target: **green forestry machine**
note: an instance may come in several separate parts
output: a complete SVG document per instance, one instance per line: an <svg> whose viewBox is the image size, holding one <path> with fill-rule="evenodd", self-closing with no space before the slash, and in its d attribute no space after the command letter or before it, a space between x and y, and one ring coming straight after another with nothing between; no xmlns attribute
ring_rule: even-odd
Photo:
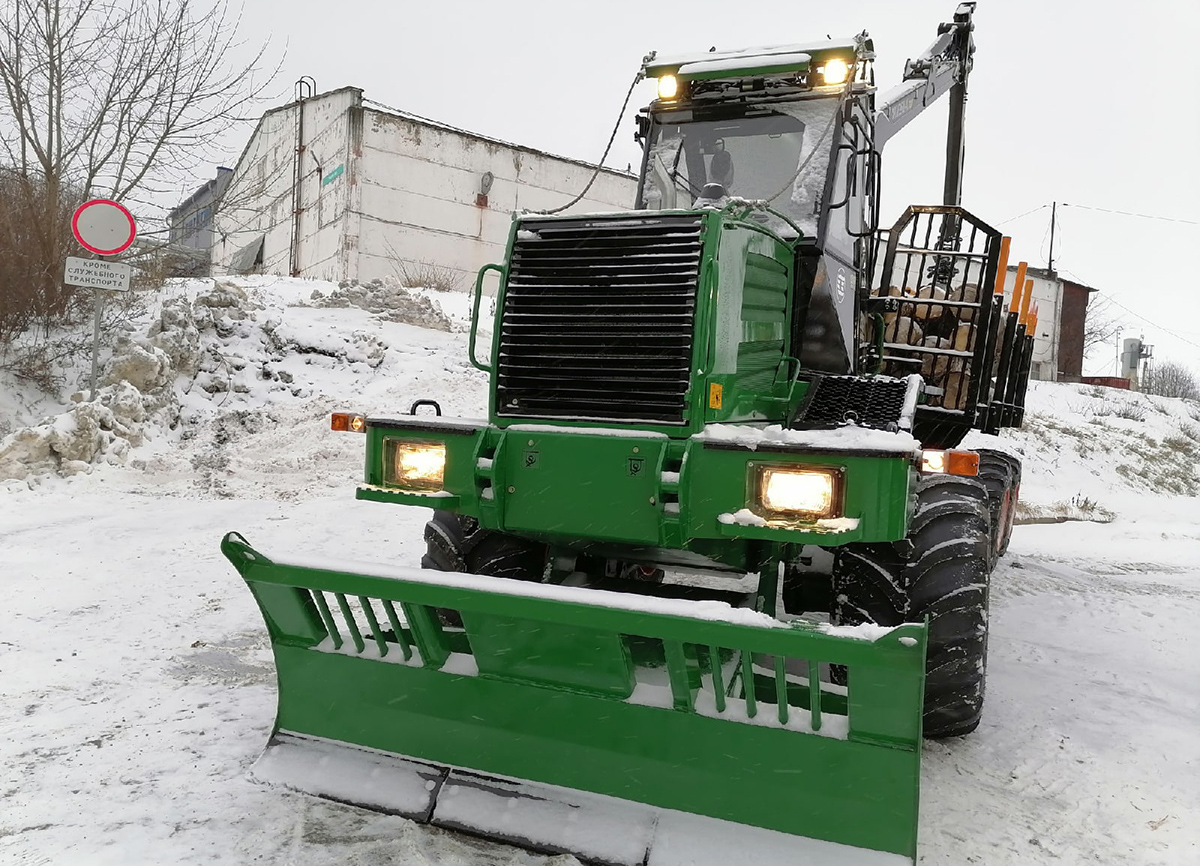
<svg viewBox="0 0 1200 866"><path fill-rule="evenodd" d="M255 774L295 788L526 846L612 864L767 862L884 864L915 862L921 738L964 735L978 726L984 694L989 576L1011 533L1021 466L1005 453L960 449L965 434L1020 424L1033 337L1003 299L1007 244L998 231L960 207L963 123L975 3L962 3L923 56L907 62L903 84L881 97L874 86L872 42L867 36L780 47L645 58L641 74L658 80L658 97L637 118L644 155L635 210L591 215L516 214L503 263L485 266L475 286L470 360L491 377L488 419L449 419L428 399L398 418L335 414L333 428L365 433L366 470L357 498L434 509L421 568L263 555L234 533L222 545L258 600L270 632L280 685L277 726ZM910 207L890 229L878 228L882 146L947 90L951 97L944 204ZM499 274L493 344L487 359L477 358L476 334L483 278Z"/></svg>

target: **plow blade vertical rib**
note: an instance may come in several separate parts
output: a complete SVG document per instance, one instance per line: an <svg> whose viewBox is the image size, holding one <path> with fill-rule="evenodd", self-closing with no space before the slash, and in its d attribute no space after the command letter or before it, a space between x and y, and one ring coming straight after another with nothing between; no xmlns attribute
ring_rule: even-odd
<svg viewBox="0 0 1200 866"><path fill-rule="evenodd" d="M381 565L270 560L232 532L221 544L257 599L270 633L279 682L279 708L272 744L256 769L257 774L317 794L599 862L636 863L712 862L731 838L763 851L776 848L798 864L915 862L925 628L907 624L868 641L714 602L682 601ZM845 689L820 679L830 663L847 667Z"/></svg>

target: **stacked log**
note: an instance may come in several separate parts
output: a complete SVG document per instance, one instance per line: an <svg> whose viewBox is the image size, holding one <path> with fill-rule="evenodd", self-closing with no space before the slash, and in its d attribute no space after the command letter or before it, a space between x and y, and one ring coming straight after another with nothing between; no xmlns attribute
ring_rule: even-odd
<svg viewBox="0 0 1200 866"><path fill-rule="evenodd" d="M928 285L918 288L890 286L887 295L901 299L898 310L884 314L884 338L886 343L972 353L975 348L975 324L979 314L977 306L961 306L949 304L947 290L939 285ZM922 358L921 373L930 386L942 389L943 396L939 404L944 408L960 410L965 408L970 380L967 358L930 353ZM976 304L981 294L977 285L968 284L952 288L948 296L951 301ZM886 371L893 375L902 375L910 370L894 367ZM930 303L915 303L926 300Z"/></svg>

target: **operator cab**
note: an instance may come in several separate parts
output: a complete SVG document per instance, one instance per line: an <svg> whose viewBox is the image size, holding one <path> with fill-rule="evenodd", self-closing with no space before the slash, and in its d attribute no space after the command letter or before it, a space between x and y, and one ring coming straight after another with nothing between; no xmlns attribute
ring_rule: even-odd
<svg viewBox="0 0 1200 866"><path fill-rule="evenodd" d="M871 91L873 50L865 35L850 40L662 57L651 53L644 62L643 73L658 80L658 97L639 117L639 139L645 147L637 203L638 209L663 210L721 207L733 199L762 203L753 216L784 237L818 240L834 154L843 142L838 110L848 95L862 96Z"/></svg>
<svg viewBox="0 0 1200 866"><path fill-rule="evenodd" d="M728 104L654 108L648 114L645 176L638 206L650 210L721 206L733 197L764 202L789 217L809 238L817 235L821 201L830 157L828 135L839 101L834 97L762 105ZM797 234L784 220L766 218L773 228L785 236Z"/></svg>
<svg viewBox="0 0 1200 866"><path fill-rule="evenodd" d="M736 219L761 225L786 241L795 242L794 295L791 341L804 368L834 374L852 372L856 366L858 298L870 283L876 249L876 204L878 193L878 154L873 144L874 56L872 41L865 35L818 43L665 57L647 56L642 73L658 80L658 98L639 114L638 138L645 146L636 207L646 210L689 210L735 206Z"/></svg>

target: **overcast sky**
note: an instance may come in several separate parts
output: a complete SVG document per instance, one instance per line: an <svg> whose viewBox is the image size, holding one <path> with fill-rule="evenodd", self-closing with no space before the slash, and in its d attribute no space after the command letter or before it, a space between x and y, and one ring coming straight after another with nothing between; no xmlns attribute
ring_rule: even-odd
<svg viewBox="0 0 1200 866"><path fill-rule="evenodd" d="M1060 208L1054 255L1059 271L1099 290L1132 312L1118 310L1133 337L1143 333L1159 360L1178 360L1200 372L1200 120L1194 48L1200 40L1200 4L1194 0L980 0L976 14L976 62L969 89L964 206L1014 236L1014 256L1046 266L1050 207L1011 219L1054 200L1075 206ZM302 75L314 76L320 91L356 85L367 98L497 138L586 160L598 159L616 120L622 99L645 53L789 43L868 31L875 40L877 80L882 91L899 82L904 60L923 51L955 9L955 0L845 0L823 3L788 0L607 0L585 3L562 0L440 0L429 2L246 0L240 35L250 43L270 38L275 57L285 56L269 106L292 100L293 82ZM942 191L946 98L890 142L883 163L884 223L890 223L908 203L937 203ZM635 92L608 164L620 167L638 163L631 115L653 97L653 84L644 81ZM1085 373L1112 373L1115 349L1089 360ZM1172 222L1085 210L1084 206L1191 221ZM231 164L252 130L249 126L225 148Z"/></svg>

